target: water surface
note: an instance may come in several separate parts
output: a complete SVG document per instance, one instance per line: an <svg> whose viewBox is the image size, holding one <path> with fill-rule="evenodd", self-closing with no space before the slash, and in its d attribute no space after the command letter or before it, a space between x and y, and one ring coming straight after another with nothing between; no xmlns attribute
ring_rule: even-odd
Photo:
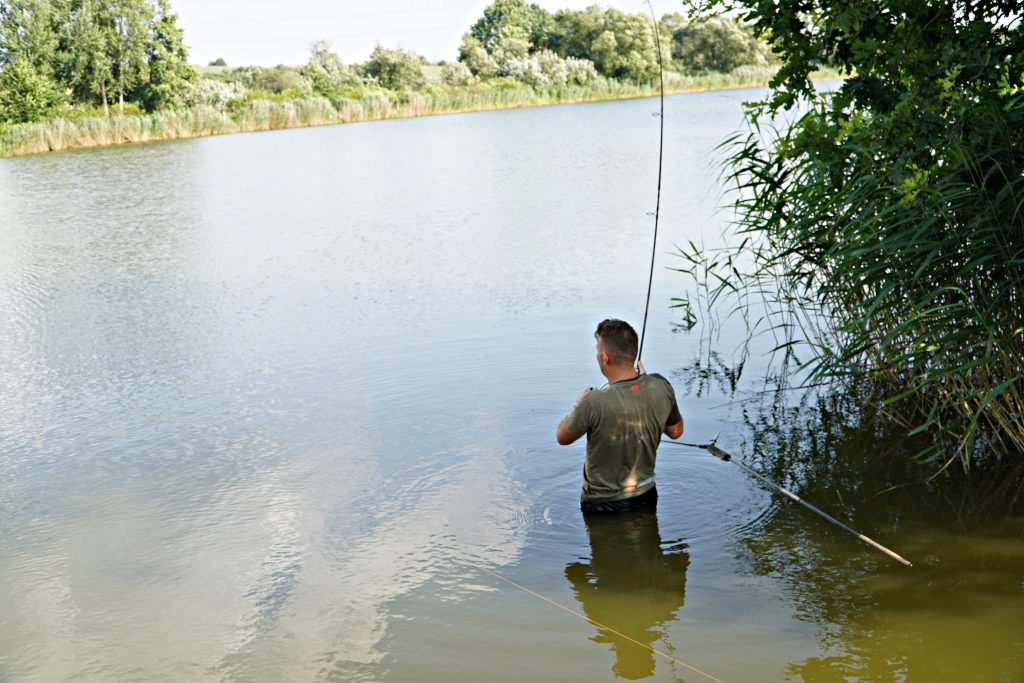
<svg viewBox="0 0 1024 683"><path fill-rule="evenodd" d="M675 383L691 440L722 433L721 444L917 562L906 570L747 480L737 468L680 448L661 452L658 514L586 523L577 509L584 446L556 447L553 428L582 386L599 384L591 330L605 316L641 320L657 170L657 103L647 100L440 117L152 144L0 161L0 680L340 681L705 680L613 634L612 628L727 681L1024 681L1024 548L1019 517L969 515L936 484L865 475L864 453L903 458L901 440L852 418L823 443L788 409L694 381L698 338L674 331L681 315L668 306L689 282L674 271L673 243L715 239L724 222L715 146L740 125L746 90L668 98L662 226L645 363ZM495 579L492 570L600 623L598 627ZM727 353L737 341L727 330L718 341ZM767 361L757 354L746 375Z"/></svg>

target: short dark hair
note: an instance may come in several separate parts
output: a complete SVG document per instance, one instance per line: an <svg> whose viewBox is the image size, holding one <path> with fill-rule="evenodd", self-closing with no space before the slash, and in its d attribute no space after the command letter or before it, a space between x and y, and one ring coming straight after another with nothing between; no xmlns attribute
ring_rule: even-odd
<svg viewBox="0 0 1024 683"><path fill-rule="evenodd" d="M621 320L613 319L607 319L599 323L595 332L595 338L602 342L604 350L609 354L617 365L632 365L636 358L638 349L638 337L636 331L627 323Z"/></svg>

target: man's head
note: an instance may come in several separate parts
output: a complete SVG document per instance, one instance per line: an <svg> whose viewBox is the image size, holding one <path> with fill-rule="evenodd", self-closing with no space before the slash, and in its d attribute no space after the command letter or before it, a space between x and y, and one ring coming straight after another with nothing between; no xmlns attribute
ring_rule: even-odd
<svg viewBox="0 0 1024 683"><path fill-rule="evenodd" d="M632 368L637 355L638 345L638 336L634 329L626 322L614 319L606 319L599 324L595 333L598 363L604 373L605 366L616 366L622 368Z"/></svg>

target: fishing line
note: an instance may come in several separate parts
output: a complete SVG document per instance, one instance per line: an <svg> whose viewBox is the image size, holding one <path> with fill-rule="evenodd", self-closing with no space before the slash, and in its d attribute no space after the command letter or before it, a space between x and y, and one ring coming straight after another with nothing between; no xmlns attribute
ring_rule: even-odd
<svg viewBox="0 0 1024 683"><path fill-rule="evenodd" d="M658 57L660 88L660 108L659 113L655 114L660 120L658 174L657 184L656 207L654 213L654 233L648 286L642 326L638 347L637 360L638 365L642 354L651 297L660 213L660 200L662 181L664 134L664 101L665 95L663 62L660 35L656 18L651 1L647 0L652 20Z"/></svg>
<svg viewBox="0 0 1024 683"><path fill-rule="evenodd" d="M667 443L680 446L705 450L716 457L726 462L731 462L747 474L756 478L768 486L780 492L786 496L857 538L906 566L911 567L912 563L900 555L824 512L786 488L776 483L764 475L736 460L730 455L716 446L717 436L707 444L695 444L662 440L661 443Z"/></svg>
<svg viewBox="0 0 1024 683"><path fill-rule="evenodd" d="M581 618L597 627L612 633L672 662L688 669L710 680L719 683L725 682L710 674L682 661L675 657L652 647L619 631L593 619L582 612L565 606L556 601L482 566L476 564L467 560L462 560L467 564L487 574L577 617Z"/></svg>

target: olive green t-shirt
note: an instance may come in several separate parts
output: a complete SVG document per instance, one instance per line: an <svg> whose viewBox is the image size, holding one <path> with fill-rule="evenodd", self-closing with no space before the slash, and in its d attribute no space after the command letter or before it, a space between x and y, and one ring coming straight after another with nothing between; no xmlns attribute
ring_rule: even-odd
<svg viewBox="0 0 1024 683"><path fill-rule="evenodd" d="M664 429L679 422L681 418L673 390L668 381L658 374L649 374L613 383L604 389L590 392L578 403L566 418L566 427L574 434L587 434L587 441L582 498L586 500L619 500L642 494L653 486L657 447Z"/></svg>

